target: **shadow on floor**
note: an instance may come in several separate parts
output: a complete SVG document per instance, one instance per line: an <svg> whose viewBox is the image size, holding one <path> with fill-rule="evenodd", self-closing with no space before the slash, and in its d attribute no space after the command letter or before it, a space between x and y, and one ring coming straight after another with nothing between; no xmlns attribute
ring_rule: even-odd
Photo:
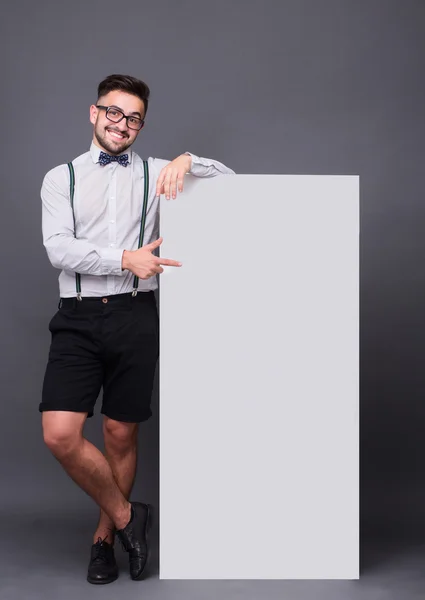
<svg viewBox="0 0 425 600"><path fill-rule="evenodd" d="M373 574L376 571L389 568L412 555L424 557L424 567L425 565L425 532L419 530L413 531L407 528L403 531L388 527L386 531L375 529L368 529L362 528L360 536L360 576Z"/></svg>
<svg viewBox="0 0 425 600"><path fill-rule="evenodd" d="M0 555L7 554L9 564L21 564L23 550L26 556L36 555L39 568L45 565L58 571L69 571L70 566L77 571L85 572L88 565L93 532L93 526L96 521L97 511L89 514L85 511L77 511L70 509L64 509L62 513L54 512L16 513L0 516L0 526L2 533L0 537ZM157 576L159 572L157 524L154 524L151 537L151 556L148 576ZM115 548L116 558L119 568L124 571L128 570L128 558L116 539Z"/></svg>
<svg viewBox="0 0 425 600"><path fill-rule="evenodd" d="M59 571L68 570L71 565L73 569L83 572L87 569L92 541L93 527L97 517L97 511L63 508L63 512L38 510L31 513L18 511L0 515L0 526L2 533L0 537L0 555L8 555L8 563L20 565L23 547L27 556L32 554L36 555L38 564L44 564ZM402 562L411 555L423 556L425 565L425 531L399 528L387 529L362 526L360 538L360 576L372 575ZM159 573L158 524L155 522L151 537L151 555L149 575L157 577ZM117 561L120 568L125 571L128 567L127 556L116 541L115 548Z"/></svg>

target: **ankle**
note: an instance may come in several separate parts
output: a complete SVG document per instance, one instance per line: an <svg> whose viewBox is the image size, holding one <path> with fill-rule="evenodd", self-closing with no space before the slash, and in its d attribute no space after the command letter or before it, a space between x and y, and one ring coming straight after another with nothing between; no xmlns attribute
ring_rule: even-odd
<svg viewBox="0 0 425 600"><path fill-rule="evenodd" d="M119 514L117 514L115 521L115 525L117 530L123 529L127 526L131 519L132 515L132 508L131 503L128 502L127 504Z"/></svg>
<svg viewBox="0 0 425 600"><path fill-rule="evenodd" d="M98 529L95 533L93 537L93 544L97 543L99 541L99 537L102 541L109 543L107 544L113 545L114 543L115 538L114 531L110 529Z"/></svg>

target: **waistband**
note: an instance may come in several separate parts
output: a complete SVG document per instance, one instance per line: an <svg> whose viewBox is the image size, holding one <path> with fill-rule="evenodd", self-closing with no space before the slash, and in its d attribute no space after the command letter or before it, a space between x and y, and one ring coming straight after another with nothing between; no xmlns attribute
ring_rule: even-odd
<svg viewBox="0 0 425 600"><path fill-rule="evenodd" d="M134 297L132 292L113 295L109 295L96 297L92 296L83 297L79 301L77 297L67 298L60 298L58 308L64 307L67 308L77 307L85 305L95 306L112 305L117 306L130 304L136 302L151 302L155 300L154 290L144 292L138 292Z"/></svg>

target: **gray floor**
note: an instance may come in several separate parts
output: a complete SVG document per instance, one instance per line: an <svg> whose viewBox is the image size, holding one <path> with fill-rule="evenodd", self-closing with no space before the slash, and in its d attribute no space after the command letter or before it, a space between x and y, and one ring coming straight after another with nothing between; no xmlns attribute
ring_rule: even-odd
<svg viewBox="0 0 425 600"><path fill-rule="evenodd" d="M160 581L158 577L158 551L154 548L151 574L147 580L140 582L130 581L127 569L126 556L117 545L117 558L122 569L120 577L115 583L104 586L94 586L87 583L85 577L93 518L85 511L62 514L37 512L30 515L17 511L11 511L6 521L1 522L0 567L0 600L70 600L90 598L116 599L118 595L127 599L133 598L186 600L213 599L244 599L333 600L379 600L422 599L425 595L425 539L415 542L388 540L362 542L361 561L361 576L359 581Z"/></svg>

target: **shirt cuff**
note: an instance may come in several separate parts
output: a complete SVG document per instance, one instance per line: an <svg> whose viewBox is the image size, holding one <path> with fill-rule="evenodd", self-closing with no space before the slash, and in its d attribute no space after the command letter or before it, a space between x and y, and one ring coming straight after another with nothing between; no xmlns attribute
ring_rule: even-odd
<svg viewBox="0 0 425 600"><path fill-rule="evenodd" d="M212 159L204 158L197 156L189 152L183 153L191 156L192 160L191 170L190 168L189 174L200 177L210 177L222 174L236 174L233 170L221 163L217 161Z"/></svg>
<svg viewBox="0 0 425 600"><path fill-rule="evenodd" d="M109 248L104 248L102 252L102 270L104 274L109 275L123 275L122 264L122 258L124 249Z"/></svg>
<svg viewBox="0 0 425 600"><path fill-rule="evenodd" d="M211 167L214 161L206 159L202 159L202 158L189 152L185 152L185 154L191 156L192 160L191 168L188 174L194 175L203 174L206 167Z"/></svg>

